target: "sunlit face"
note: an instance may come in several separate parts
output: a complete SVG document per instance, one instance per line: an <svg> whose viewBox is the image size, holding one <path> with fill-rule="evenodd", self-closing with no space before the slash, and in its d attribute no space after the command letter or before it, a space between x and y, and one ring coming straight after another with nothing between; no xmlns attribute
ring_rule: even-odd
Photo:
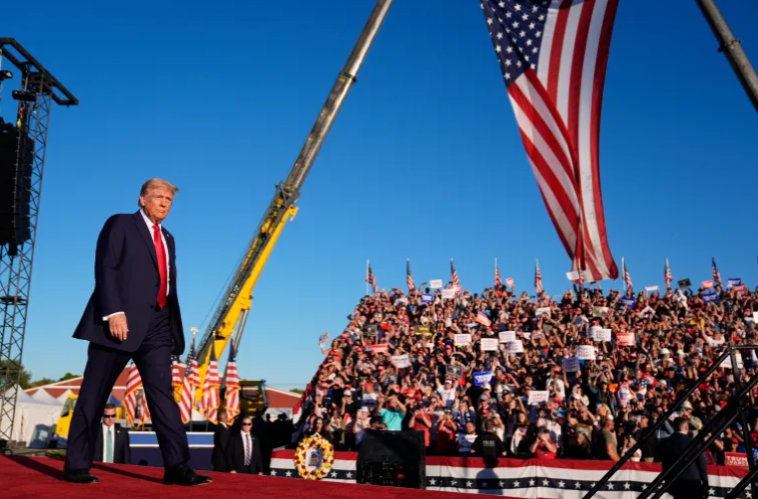
<svg viewBox="0 0 758 499"><path fill-rule="evenodd" d="M115 421L116 412L115 408L108 408L104 410L103 417L102 421L104 425L109 426L109 427L113 425Z"/></svg>
<svg viewBox="0 0 758 499"><path fill-rule="evenodd" d="M140 203L147 217L156 223L160 223L168 216L173 200L173 194L171 190L161 185L157 185L149 189L145 196L140 196Z"/></svg>

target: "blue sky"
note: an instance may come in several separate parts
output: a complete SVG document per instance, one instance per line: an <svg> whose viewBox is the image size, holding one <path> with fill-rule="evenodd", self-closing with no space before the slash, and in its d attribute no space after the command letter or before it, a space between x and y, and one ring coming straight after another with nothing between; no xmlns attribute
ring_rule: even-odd
<svg viewBox="0 0 758 499"><path fill-rule="evenodd" d="M24 359L35 378L83 371L87 344L70 338L93 286L94 246L99 229L109 214L134 211L140 184L150 176L166 177L181 188L167 225L178 241L179 288L185 325L201 327L269 202L276 183L285 178L317 114L371 11L373 0L302 2L185 1L178 10L172 2L39 1L33 10L19 1L4 5L0 34L17 38L79 97L80 107L53 109ZM416 281L449 277L449 259L453 256L464 287L478 291L491 284L495 256L505 277L513 276L519 288L532 290L534 258L539 258L546 288L555 295L566 289L569 262L551 224L527 162L478 1L396 1L304 187L296 220L287 226L255 290L255 301L239 356L241 375L288 388L305 384L322 358L316 342L323 329L337 335L363 292L366 259L370 258L380 287L404 287L405 259L410 257ZM723 277L740 277L753 287L758 281L754 201L758 175L757 117L695 4L695 2L621 1L611 51L602 121L601 170L610 245L617 262L624 256L637 287L662 283L663 260L668 256L675 279L690 277L695 283L710 277L710 257L716 256ZM755 3L721 0L722 10L748 54L758 59L758 37L754 36ZM8 119L15 111L8 84L3 91L2 114Z"/></svg>

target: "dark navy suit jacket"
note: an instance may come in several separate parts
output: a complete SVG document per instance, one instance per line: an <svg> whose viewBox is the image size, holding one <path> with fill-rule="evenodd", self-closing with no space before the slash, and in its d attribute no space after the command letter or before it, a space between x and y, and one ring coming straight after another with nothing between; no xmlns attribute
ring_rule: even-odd
<svg viewBox="0 0 758 499"><path fill-rule="evenodd" d="M152 234L139 211L133 214L114 215L107 220L98 238L95 262L95 288L73 337L97 344L129 352L136 352L147 335L150 324L154 316L160 282L160 277ZM177 274L175 262L175 241L166 229L162 228L168 250L169 278L169 291L167 302L171 315L171 332L174 340L173 355L183 354L185 346L177 289ZM119 341L110 334L107 321L102 321L104 317L119 311L125 312L129 331L126 341Z"/></svg>

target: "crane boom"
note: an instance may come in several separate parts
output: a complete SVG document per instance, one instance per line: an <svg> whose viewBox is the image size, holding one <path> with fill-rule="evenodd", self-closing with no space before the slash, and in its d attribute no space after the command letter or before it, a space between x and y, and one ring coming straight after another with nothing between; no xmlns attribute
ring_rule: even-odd
<svg viewBox="0 0 758 499"><path fill-rule="evenodd" d="M276 186L275 194L254 234L252 239L201 340L198 351L201 383L204 378L210 355L210 346L214 345L217 359L221 356L242 317L246 316L251 306L253 289L267 260L277 241L286 222L293 219L298 209L295 204L299 197L301 188L322 145L350 89L355 82L359 70L394 0L378 0L354 48L331 90L328 97L315 122L286 181Z"/></svg>

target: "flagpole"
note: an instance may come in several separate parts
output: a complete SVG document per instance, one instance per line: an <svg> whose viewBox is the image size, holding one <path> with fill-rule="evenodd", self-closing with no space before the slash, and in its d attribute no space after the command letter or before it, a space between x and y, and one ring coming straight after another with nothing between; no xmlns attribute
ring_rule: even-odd
<svg viewBox="0 0 758 499"><path fill-rule="evenodd" d="M370 260L367 260L366 271L366 279L365 277L366 285L366 290L365 295L368 295L369 293L369 285L368 280L369 272Z"/></svg>
<svg viewBox="0 0 758 499"><path fill-rule="evenodd" d="M724 52L732 68L757 112L758 110L758 76L741 46L741 40L735 38L729 26L721 13L714 0L696 0L699 7L720 45L718 52Z"/></svg>

